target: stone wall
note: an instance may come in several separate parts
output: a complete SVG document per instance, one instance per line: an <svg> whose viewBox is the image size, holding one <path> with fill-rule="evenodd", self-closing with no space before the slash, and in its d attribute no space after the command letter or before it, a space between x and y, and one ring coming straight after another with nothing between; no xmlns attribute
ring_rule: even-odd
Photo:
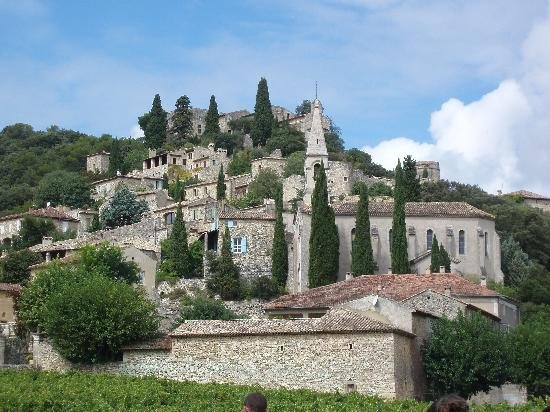
<svg viewBox="0 0 550 412"><path fill-rule="evenodd" d="M418 309L438 317L446 317L453 320L458 314L460 312L466 312L467 306L465 303L453 298L450 296L446 296L439 293L428 290L413 296L407 299L402 302L405 306L411 309Z"/></svg>
<svg viewBox="0 0 550 412"><path fill-rule="evenodd" d="M283 201L285 205L287 205L296 199L302 199L305 187L305 177L300 175L291 175L283 180Z"/></svg>
<svg viewBox="0 0 550 412"><path fill-rule="evenodd" d="M351 194L352 184L352 169L350 163L337 161L329 161L329 168L326 170L327 174L327 186L330 198L339 198Z"/></svg>
<svg viewBox="0 0 550 412"><path fill-rule="evenodd" d="M286 164L286 159L282 158L270 157L261 158L252 160L251 165L252 178L254 179L259 173L262 170L270 169L278 175L281 176L283 175L284 168Z"/></svg>
<svg viewBox="0 0 550 412"><path fill-rule="evenodd" d="M101 173L101 174L109 172L110 157L108 153L98 153L93 155L87 156L87 169L86 167L87 172L96 173Z"/></svg>

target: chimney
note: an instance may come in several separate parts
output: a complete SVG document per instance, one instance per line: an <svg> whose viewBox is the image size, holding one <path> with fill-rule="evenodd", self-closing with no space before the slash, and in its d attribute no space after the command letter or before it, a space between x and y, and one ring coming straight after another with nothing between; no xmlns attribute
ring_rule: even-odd
<svg viewBox="0 0 550 412"><path fill-rule="evenodd" d="M48 201L46 204L46 206L48 209L51 205L51 202Z"/></svg>
<svg viewBox="0 0 550 412"><path fill-rule="evenodd" d="M486 277L481 277L480 281L480 285L483 286L487 286L487 281Z"/></svg>
<svg viewBox="0 0 550 412"><path fill-rule="evenodd" d="M349 280L353 278L353 276L351 272L346 272L345 279L345 280Z"/></svg>
<svg viewBox="0 0 550 412"><path fill-rule="evenodd" d="M42 240L42 245L51 245L53 242L53 238L48 236L44 236Z"/></svg>
<svg viewBox="0 0 550 412"><path fill-rule="evenodd" d="M447 296L451 296L451 288L448 286L446 286L444 290L444 294Z"/></svg>
<svg viewBox="0 0 550 412"><path fill-rule="evenodd" d="M445 266L440 266L439 269L439 273L445 273Z"/></svg>
<svg viewBox="0 0 550 412"><path fill-rule="evenodd" d="M393 274L392 273L392 269L393 268L389 267L387 273L389 275Z"/></svg>

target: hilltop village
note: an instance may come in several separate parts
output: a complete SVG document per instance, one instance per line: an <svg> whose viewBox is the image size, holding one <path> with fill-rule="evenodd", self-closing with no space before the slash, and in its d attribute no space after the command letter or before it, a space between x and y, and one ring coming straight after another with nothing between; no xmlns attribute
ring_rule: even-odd
<svg viewBox="0 0 550 412"><path fill-rule="evenodd" d="M395 172L371 174L348 158L333 156L328 148L334 127L319 98L304 102L301 114L270 104L267 112L257 105L254 113L243 110L222 114L210 110L191 108L166 114L167 144L151 144L141 168L109 174L121 154L104 151L87 154L86 173L97 178L91 185L91 196L98 208L46 204L20 213L0 217L0 238L8 251L30 217L50 221L58 233L74 233L59 240L47 235L27 249L41 258L29 265L30 284L53 268L70 266L90 250L99 250L107 244L120 248L123 259L137 266L137 285L142 285L161 320L159 333L151 338L124 342L122 359L87 366L63 356L53 337L39 330L32 331L31 347L34 366L49 370L81 369L206 382L256 384L266 387L304 388L320 391L358 392L390 398L426 398L433 394L421 354L437 320L475 316L500 330L514 329L520 322L519 302L494 289L505 281L501 252L501 239L495 227L495 215L463 201L421 201L404 195L406 170L411 185L440 184L440 164L433 160L400 159ZM15 334L18 315L14 305L26 287L13 283L0 283L0 299L4 337L0 342L0 363L16 362L15 348L2 354ZM293 156L282 146L270 151L261 136L261 115L270 119L269 132L275 123L303 137L304 150ZM177 319L181 309L199 297L217 300L231 317ZM523 387L496 381L483 387L493 399L521 401L527 395ZM225 136L242 133L241 150L208 137L212 127ZM151 112L140 118L146 141L154 138L153 122L155 103ZM545 211L550 202L545 196L538 195L534 206ZM514 192L526 202L534 196ZM367 256L364 267L357 262Z"/></svg>

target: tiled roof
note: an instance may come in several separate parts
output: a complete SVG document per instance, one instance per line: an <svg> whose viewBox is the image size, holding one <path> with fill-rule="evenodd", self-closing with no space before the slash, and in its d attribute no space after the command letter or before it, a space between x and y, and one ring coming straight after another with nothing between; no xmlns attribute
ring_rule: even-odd
<svg viewBox="0 0 550 412"><path fill-rule="evenodd" d="M250 319L226 321L217 320L205 321L187 321L180 325L170 336L176 337L228 336L255 335L307 334L326 333L367 332L386 332L407 333L392 326L369 318L366 314L343 309L333 309L321 318L288 320L276 319Z"/></svg>
<svg viewBox="0 0 550 412"><path fill-rule="evenodd" d="M491 297L500 295L486 287L474 283L457 274L407 274L405 275L366 275L297 293L282 296L265 305L265 309L270 310L294 308L326 308L374 294L397 301L401 301L421 292L430 289L443 294L446 289L450 289L451 296L467 296Z"/></svg>
<svg viewBox="0 0 550 412"><path fill-rule="evenodd" d="M2 291L9 292L14 294L18 294L21 292L22 288L22 286L18 284L2 283L0 283L0 291Z"/></svg>
<svg viewBox="0 0 550 412"><path fill-rule="evenodd" d="M518 190L520 191L516 191L508 193L505 195L516 196L521 196L528 199L549 200L550 200L550 198L530 191L524 190Z"/></svg>
<svg viewBox="0 0 550 412"><path fill-rule="evenodd" d="M472 217L494 219L493 215L476 208L464 202L410 202L406 204L405 210L406 216L431 217ZM369 216L391 217L393 213L393 202L369 202ZM347 215L354 216L357 211L357 203L337 203L332 206L336 215ZM311 207L305 207L301 209L306 213L311 213Z"/></svg>
<svg viewBox="0 0 550 412"><path fill-rule="evenodd" d="M126 345L121 349L126 350L157 350L170 351L172 346L172 341L170 337L166 335L161 337L145 341L137 342L130 344Z"/></svg>
<svg viewBox="0 0 550 412"><path fill-rule="evenodd" d="M78 220L59 210L55 208L51 207L39 209L29 209L27 212L0 217L0 221L10 220L14 219L18 219L27 216L40 217L44 218L48 218L67 221L73 221L78 222Z"/></svg>

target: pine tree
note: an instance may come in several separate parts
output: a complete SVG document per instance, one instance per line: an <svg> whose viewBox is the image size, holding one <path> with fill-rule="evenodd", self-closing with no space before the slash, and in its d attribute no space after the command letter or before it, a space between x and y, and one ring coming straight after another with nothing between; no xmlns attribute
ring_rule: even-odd
<svg viewBox="0 0 550 412"><path fill-rule="evenodd" d="M177 149L183 146L188 138L191 137L192 131L192 122L193 116L192 109L189 98L185 95L178 98L175 105L175 109L172 116L172 126L170 131L172 135L170 141Z"/></svg>
<svg viewBox="0 0 550 412"><path fill-rule="evenodd" d="M118 139L114 138L111 143L109 159L109 176L116 176L118 170L123 174L125 172L124 167L124 160L121 152L120 143Z"/></svg>
<svg viewBox="0 0 550 412"><path fill-rule="evenodd" d="M311 232L309 243L309 252L310 258L308 275L309 279L309 287L312 288L329 284L336 282L337 278L339 259L339 244L338 229L335 223L335 217L333 209L329 206L328 201L327 179L323 163L321 165L316 181L312 197Z"/></svg>
<svg viewBox="0 0 550 412"><path fill-rule="evenodd" d="M231 240L229 228L226 225L223 237L220 257L216 259L211 275L207 281L207 287L211 293L217 294L224 300L236 300L241 298L242 292L239 269L236 265L233 260L231 248Z"/></svg>
<svg viewBox="0 0 550 412"><path fill-rule="evenodd" d="M279 186L277 190L276 201L276 218L274 230L274 234L272 252L272 275L280 286L284 288L286 285L288 274L288 251L285 236L285 231L282 214L283 208L282 190Z"/></svg>
<svg viewBox="0 0 550 412"><path fill-rule="evenodd" d="M355 239L352 245L352 259L351 270L354 275L359 275L374 274L374 263L371 239L370 226L368 189L365 184L360 186L360 198L356 215Z"/></svg>
<svg viewBox="0 0 550 412"><path fill-rule="evenodd" d="M214 95L212 95L210 99L209 107L206 116L205 120L205 124L204 135L215 135L220 133L218 107Z"/></svg>
<svg viewBox="0 0 550 412"><path fill-rule="evenodd" d="M451 262L449 254L443 246L444 245L440 245L439 253L440 255L440 266L444 266L445 270L445 273L450 273L451 271Z"/></svg>
<svg viewBox="0 0 550 412"><path fill-rule="evenodd" d="M153 149L158 149L162 147L166 141L167 112L162 109L161 100L159 94L156 94L153 101L151 111L141 116L138 120L140 126L144 132L145 136L144 140L147 147Z"/></svg>
<svg viewBox="0 0 550 412"><path fill-rule="evenodd" d="M393 213L392 232L391 257L392 271L397 274L402 274L409 273L410 269L409 267L408 250L405 216L405 206L406 202L405 198L406 194L404 182L403 170L401 166L400 160L398 160L398 164L395 171L394 207Z"/></svg>
<svg viewBox="0 0 550 412"><path fill-rule="evenodd" d="M431 258L430 271L433 273L438 273L441 265L441 258L439 245L437 239L435 235L433 235L433 238L431 252Z"/></svg>
<svg viewBox="0 0 550 412"><path fill-rule="evenodd" d="M403 172L405 188L405 202L416 202L420 200L420 190L421 192L420 181L418 177L417 179L416 161L409 155L404 158L403 167Z"/></svg>
<svg viewBox="0 0 550 412"><path fill-rule="evenodd" d="M224 174L223 165L221 165L220 168L218 176L217 184L216 189L216 198L217 200L221 200L226 198L226 185L224 179Z"/></svg>
<svg viewBox="0 0 550 412"><path fill-rule="evenodd" d="M169 182L168 175L165 173L164 172L162 179L162 188L165 189L169 189Z"/></svg>
<svg viewBox="0 0 550 412"><path fill-rule="evenodd" d="M168 239L166 251L164 254L170 262L171 271L176 274L178 278L193 278L196 274L196 269L194 265L194 261L189 251L187 234L182 212L181 205L179 205L176 214L171 233Z"/></svg>
<svg viewBox="0 0 550 412"><path fill-rule="evenodd" d="M255 146L265 146L267 140L271 137L273 124L274 124L274 119L271 107L267 82L265 78L261 78L259 82L257 91L253 126L251 132L252 139Z"/></svg>

